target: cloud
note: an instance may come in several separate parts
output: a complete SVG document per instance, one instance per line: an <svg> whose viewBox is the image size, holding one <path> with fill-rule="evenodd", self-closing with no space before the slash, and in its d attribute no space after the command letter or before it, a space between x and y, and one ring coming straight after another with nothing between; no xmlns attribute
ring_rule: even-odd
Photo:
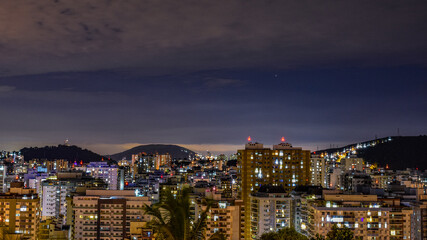
<svg viewBox="0 0 427 240"><path fill-rule="evenodd" d="M204 83L206 87L211 88L219 88L236 86L240 86L244 84L244 81L236 79L220 78L207 78Z"/></svg>
<svg viewBox="0 0 427 240"><path fill-rule="evenodd" d="M427 36L425 29L427 2L382 2L369 1L347 2L325 1L307 4L299 1L177 1L173 0L157 1L139 0L117 1L98 0L88 1L34 1L5 1L0 9L0 55L0 76L5 76L68 71L88 71L113 68L162 73L174 71L194 71L207 69L267 67L274 68L290 68L309 65L330 65L354 63L360 65L381 65L426 64Z"/></svg>
<svg viewBox="0 0 427 240"><path fill-rule="evenodd" d="M10 92L15 90L17 88L13 86L0 85L0 92Z"/></svg>

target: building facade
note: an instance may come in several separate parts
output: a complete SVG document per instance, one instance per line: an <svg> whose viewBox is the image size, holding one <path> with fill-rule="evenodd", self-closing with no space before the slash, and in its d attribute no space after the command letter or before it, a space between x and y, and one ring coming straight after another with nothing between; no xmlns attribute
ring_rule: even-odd
<svg viewBox="0 0 427 240"><path fill-rule="evenodd" d="M325 236L331 230L333 225L337 225L339 228L346 227L353 231L355 237L360 237L367 240L411 239L411 221L412 209L401 207L399 199L378 199L377 195L362 195L340 194L332 195L325 195L323 199L309 202L308 213L308 237L314 237L318 234Z"/></svg>
<svg viewBox="0 0 427 240"><path fill-rule="evenodd" d="M242 236L240 228L241 220L241 209L243 202L240 200L227 201L223 200L224 201L216 201L210 209L208 213L207 226L205 234L205 239L207 240L211 237L217 232L222 233L227 239L232 240L241 240ZM195 212L197 217L199 211L206 209L206 205L198 204Z"/></svg>
<svg viewBox="0 0 427 240"><path fill-rule="evenodd" d="M86 167L86 172L92 177L104 180L108 185L108 189L111 190L117 190L119 186L118 181L118 167L113 165L114 166L109 166L107 162L90 162Z"/></svg>
<svg viewBox="0 0 427 240"><path fill-rule="evenodd" d="M293 199L285 191L282 186L262 186L260 191L251 195L251 221L250 225L251 229L251 239L259 239L263 233L271 231L276 231L282 228L293 226L292 219L292 207Z"/></svg>
<svg viewBox="0 0 427 240"><path fill-rule="evenodd" d="M252 192L257 192L262 185L282 185L286 191L290 191L297 186L304 185L309 185L310 181L310 151L295 147L288 143L282 143L273 146L273 149L268 148L264 148L263 144L250 142L245 145L245 149L239 150L237 154L238 170L238 180L241 184L239 190L239 194L243 201L245 210L243 223L245 231L244 235L245 239L252 239L251 228L251 220L250 216L251 204L250 196Z"/></svg>
<svg viewBox="0 0 427 240"><path fill-rule="evenodd" d="M129 239L131 232L131 222L148 222L151 217L144 215L144 208L145 204L150 205L150 201L148 197L135 197L135 191L129 190L86 190L86 196L73 196L73 209L75 221L74 226L74 238L77 240L86 240L105 239L118 240Z"/></svg>
<svg viewBox="0 0 427 240"><path fill-rule="evenodd" d="M7 228L9 233L14 233L16 238L36 240L37 236L40 219L40 202L35 189L27 189L23 188L23 184L15 187L15 183L11 183L11 187L8 193L0 195L0 224ZM2 239L7 239L5 231L2 231L3 237Z"/></svg>

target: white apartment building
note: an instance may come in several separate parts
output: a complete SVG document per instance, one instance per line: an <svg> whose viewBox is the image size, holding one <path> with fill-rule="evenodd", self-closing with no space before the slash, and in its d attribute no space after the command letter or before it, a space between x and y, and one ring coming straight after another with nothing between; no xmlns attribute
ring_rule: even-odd
<svg viewBox="0 0 427 240"><path fill-rule="evenodd" d="M51 218L58 218L66 216L67 212L66 205L66 201L67 193L71 192L75 188L74 184L68 184L64 182L58 181L43 181L42 184L42 215L43 220Z"/></svg>
<svg viewBox="0 0 427 240"><path fill-rule="evenodd" d="M312 155L310 159L310 163L311 179L310 183L314 186L318 186L327 187L327 182L326 169L325 158L324 158L319 155Z"/></svg>
<svg viewBox="0 0 427 240"><path fill-rule="evenodd" d="M108 182L108 189L111 190L117 190L118 188L118 167L116 166L109 166L107 162L90 162L86 167L86 173L95 178L98 178L104 180L107 184Z"/></svg>
<svg viewBox="0 0 427 240"><path fill-rule="evenodd" d="M289 227L292 225L292 221L291 217L293 200L285 191L283 187L275 186L264 186L260 188L259 192L252 194L250 199L251 209L251 235L252 239L258 239L263 233L271 231L276 231L282 228Z"/></svg>
<svg viewBox="0 0 427 240"><path fill-rule="evenodd" d="M7 166L1 162L0 163L0 193L5 193L7 190L5 182L7 170Z"/></svg>

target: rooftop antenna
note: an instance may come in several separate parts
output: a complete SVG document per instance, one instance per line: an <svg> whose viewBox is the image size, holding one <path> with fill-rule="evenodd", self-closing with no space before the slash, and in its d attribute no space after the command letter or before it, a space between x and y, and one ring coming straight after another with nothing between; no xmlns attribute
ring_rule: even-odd
<svg viewBox="0 0 427 240"><path fill-rule="evenodd" d="M397 135L400 136L400 130L401 129L397 128Z"/></svg>

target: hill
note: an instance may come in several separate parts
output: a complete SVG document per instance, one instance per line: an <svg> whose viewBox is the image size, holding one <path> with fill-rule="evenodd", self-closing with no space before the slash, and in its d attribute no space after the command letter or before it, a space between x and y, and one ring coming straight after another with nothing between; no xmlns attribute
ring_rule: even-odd
<svg viewBox="0 0 427 240"><path fill-rule="evenodd" d="M416 137L396 137L391 141L379 144L361 151L359 155L364 158L367 162L377 163L381 166L388 164L391 169L395 169L418 168L422 170L427 170L427 136L418 136Z"/></svg>
<svg viewBox="0 0 427 240"><path fill-rule="evenodd" d="M123 152L117 153L110 156L112 159L118 161L124 158L130 160L132 156L132 154L137 154L143 152L147 153L148 154L164 154L168 153L170 154L172 159L187 159L192 158L195 156L195 152L183 147L175 145L150 144L148 145L141 145L125 151Z"/></svg>
<svg viewBox="0 0 427 240"><path fill-rule="evenodd" d="M34 159L45 159L50 160L61 159L65 159L71 162L77 161L78 162L82 161L85 163L98 161L102 160L103 156L86 149L81 148L76 146L58 145L59 146L47 146L39 148L37 147L24 148L20 150L26 161Z"/></svg>
<svg viewBox="0 0 427 240"><path fill-rule="evenodd" d="M392 169L399 170L397 169L418 168L421 170L427 170L427 136L423 135L421 136L396 136L367 141L362 143L357 143L348 145L341 148L335 148L318 151L319 153L324 152L330 153L337 152L345 152L350 150L348 149L357 149L357 156L362 158L371 163L376 163L383 167L387 165Z"/></svg>

